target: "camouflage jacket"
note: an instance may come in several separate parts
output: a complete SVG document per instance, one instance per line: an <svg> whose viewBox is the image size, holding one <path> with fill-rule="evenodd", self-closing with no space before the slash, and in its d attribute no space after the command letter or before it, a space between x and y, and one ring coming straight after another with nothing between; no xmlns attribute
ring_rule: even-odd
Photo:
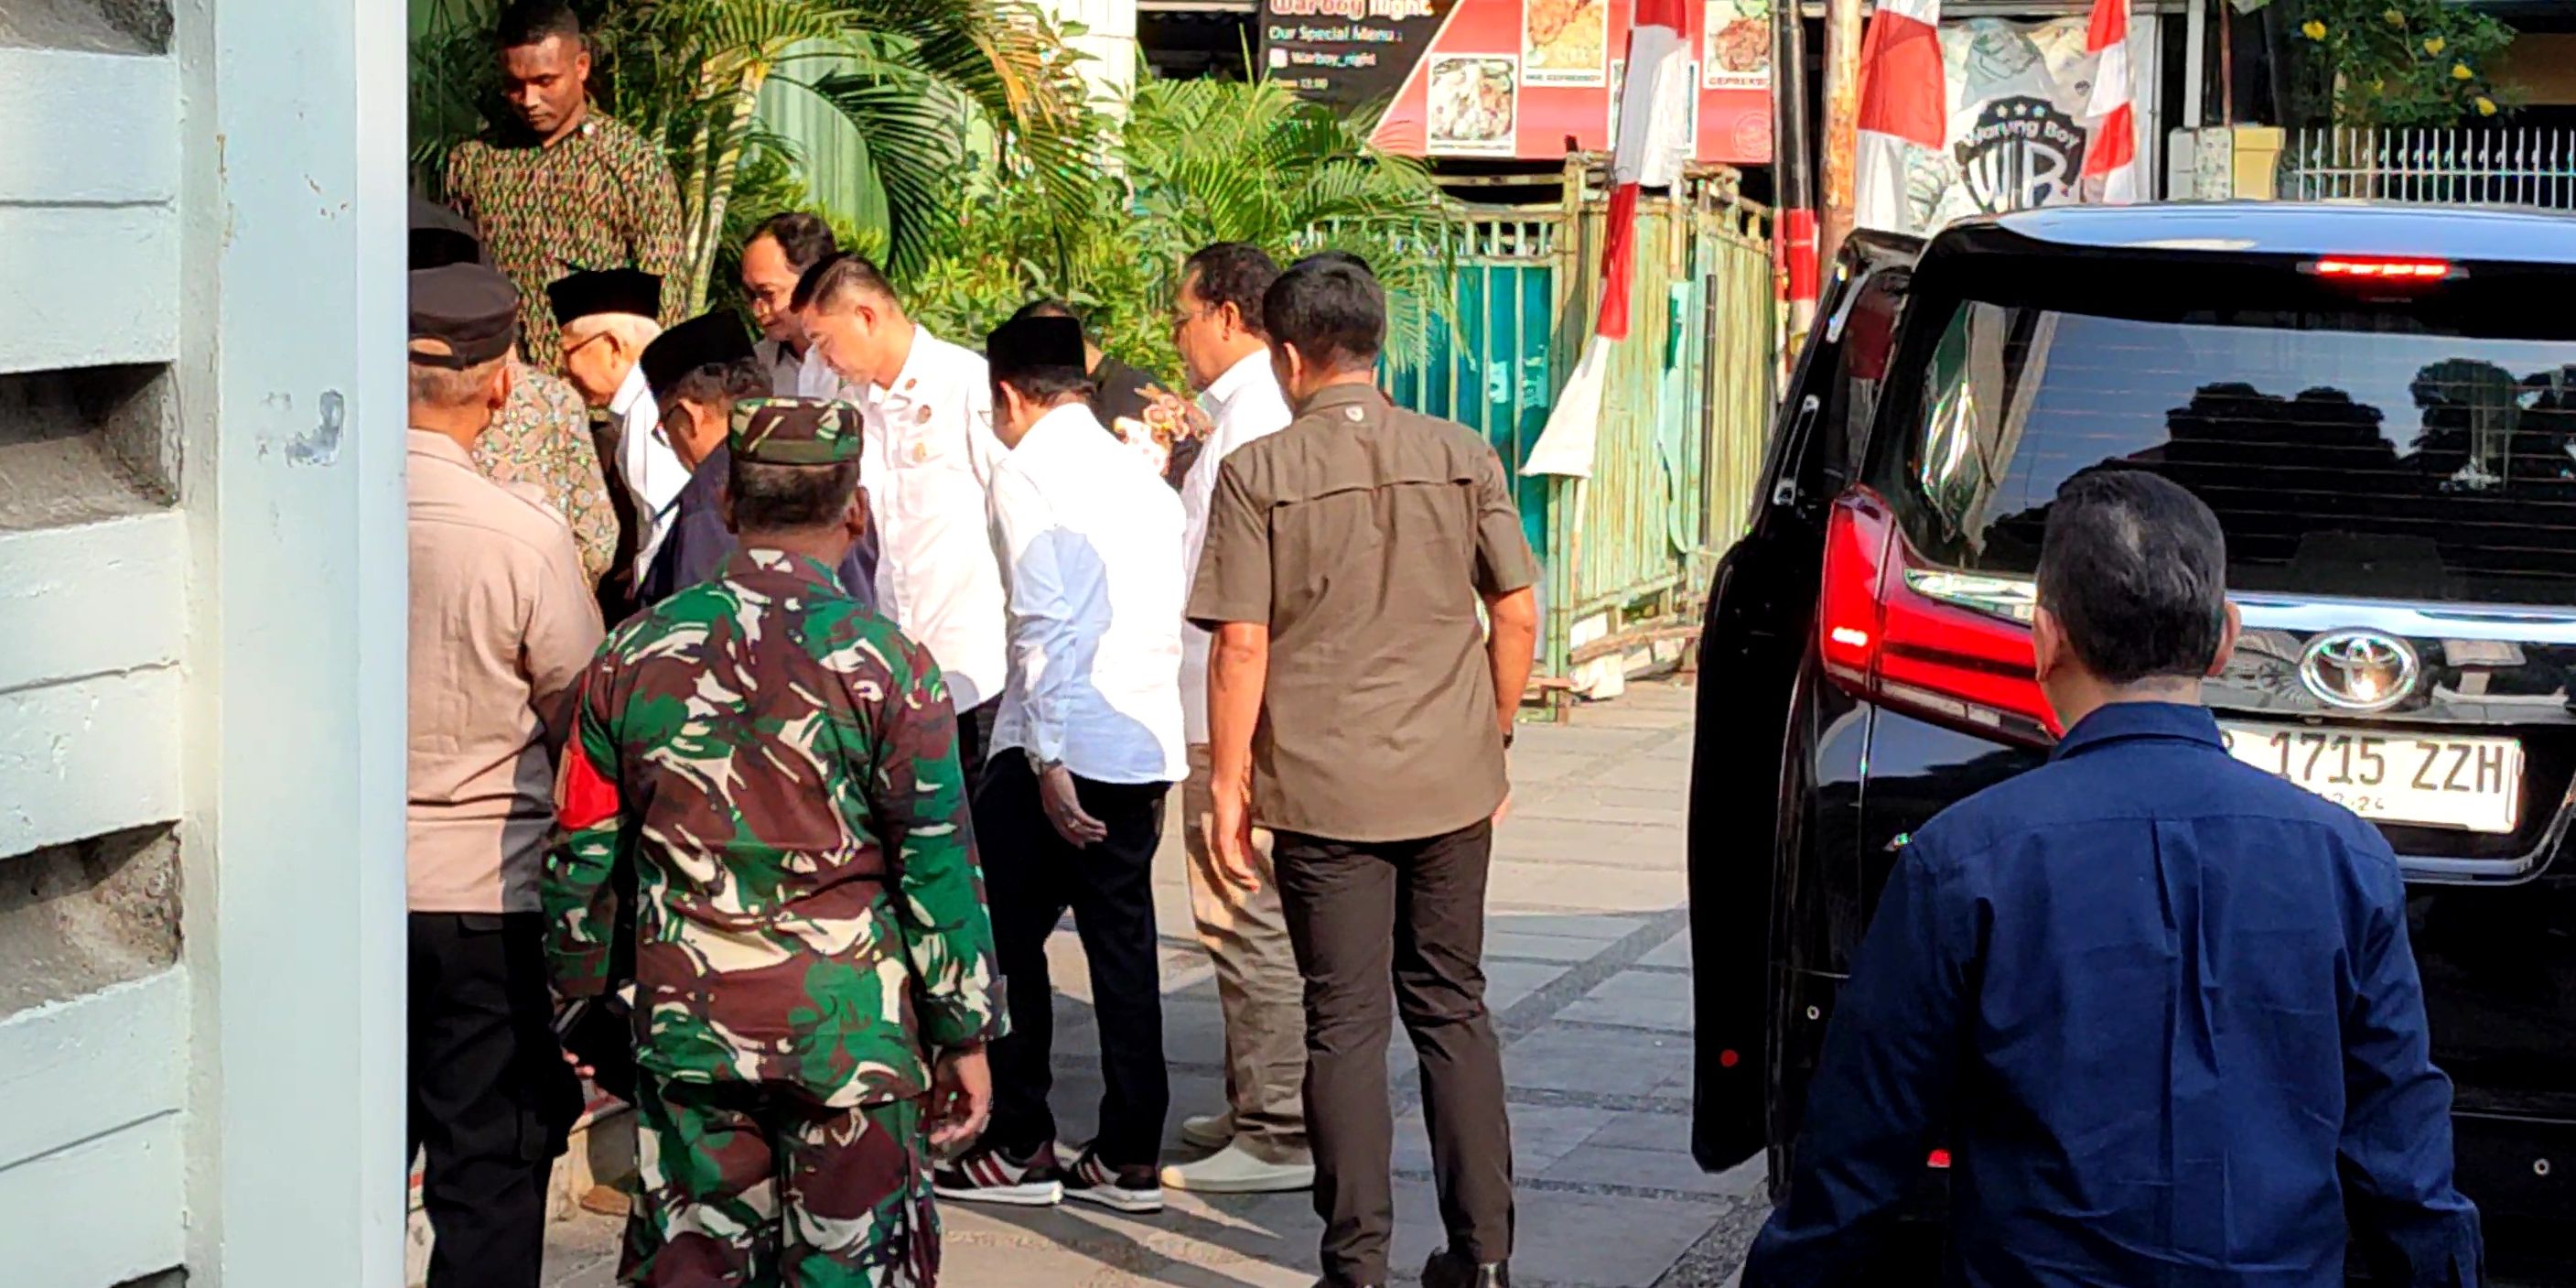
<svg viewBox="0 0 2576 1288"><path fill-rule="evenodd" d="M609 988L620 886L634 890L637 1062L657 1077L682 1082L758 1081L799 1085L824 1104L840 1107L919 1096L928 1090L927 1054L1002 1032L1002 992L968 815L949 696L929 652L841 593L828 567L771 549L737 551L717 578L680 591L611 634L584 675L556 792L563 837L549 854L542 886L551 973L567 996L592 996Z"/></svg>

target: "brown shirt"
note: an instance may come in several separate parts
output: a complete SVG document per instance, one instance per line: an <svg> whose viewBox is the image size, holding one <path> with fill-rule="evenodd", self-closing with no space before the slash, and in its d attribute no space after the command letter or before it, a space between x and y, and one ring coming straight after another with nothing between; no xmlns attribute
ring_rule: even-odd
<svg viewBox="0 0 2576 1288"><path fill-rule="evenodd" d="M1480 597L1517 591L1535 581L1536 570L1501 463L1489 444L1463 426L1392 407L1375 388L1350 384L1319 392L1286 429L1233 450L1220 466L1188 617L1206 630L1231 622L1265 622L1272 633L1264 705L1253 746L1255 815L1275 830L1360 842L1417 839L1445 834L1490 816L1508 791L1503 751L1478 609Z"/></svg>
<svg viewBox="0 0 2576 1288"><path fill-rule="evenodd" d="M538 911L537 884L542 851L551 830L554 753L564 738L566 693L601 641L602 623L569 528L523 484L507 487L481 476L465 449L443 435L413 430L408 439L410 590L407 858L410 910L424 912L496 913Z"/></svg>

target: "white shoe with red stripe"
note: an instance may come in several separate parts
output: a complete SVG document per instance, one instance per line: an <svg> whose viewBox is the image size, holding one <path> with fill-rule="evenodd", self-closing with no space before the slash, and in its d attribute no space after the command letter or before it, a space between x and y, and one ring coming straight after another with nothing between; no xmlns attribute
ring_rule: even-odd
<svg viewBox="0 0 2576 1288"><path fill-rule="evenodd" d="M960 1201L1031 1207L1055 1206L1062 1202L1065 1192L1051 1144L1040 1146L1026 1159L1014 1159L995 1145L981 1145L934 1171L934 1192L938 1197Z"/></svg>

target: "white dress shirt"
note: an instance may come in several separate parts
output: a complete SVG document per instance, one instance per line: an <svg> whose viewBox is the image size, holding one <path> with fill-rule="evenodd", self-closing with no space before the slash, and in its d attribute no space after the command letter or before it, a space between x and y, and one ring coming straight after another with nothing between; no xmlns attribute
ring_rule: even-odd
<svg viewBox="0 0 2576 1288"><path fill-rule="evenodd" d="M1047 413L997 467L991 493L1009 593L1009 680L993 732L994 754L1034 753L1041 761L1060 762L1080 778L1109 783L1179 782L1188 774L1178 684L1185 582L1169 557L1184 528L1180 504L1169 485L1100 425L1088 405L1072 403Z"/></svg>
<svg viewBox="0 0 2576 1288"><path fill-rule="evenodd" d="M632 571L633 584L640 585L675 521L674 503L692 475L661 435L659 410L640 363L632 367L610 404L610 413L619 419L618 473L634 505L636 520L642 530Z"/></svg>
<svg viewBox="0 0 2576 1288"><path fill-rule="evenodd" d="M865 430L861 471L878 537L877 608L931 653L944 674L954 708L961 714L1001 694L1005 676L1005 595L990 522L989 488L1003 449L993 434L987 366L982 356L916 329L910 356L891 389L869 388L860 402Z"/></svg>
<svg viewBox="0 0 2576 1288"><path fill-rule="evenodd" d="M1285 428L1293 418L1270 364L1267 348L1242 358L1207 388L1200 403L1213 421L1209 436L1184 478L1179 492L1186 522L1182 546L1184 587L1195 577L1204 543L1212 495L1223 457L1237 448ZM1192 746L1209 743L1207 688L1212 635L1194 625L1185 625L1180 679L1186 735Z"/></svg>
<svg viewBox="0 0 2576 1288"><path fill-rule="evenodd" d="M755 354L764 372L769 376L772 395L776 397L802 397L802 373L812 349L802 354L790 351L783 342L764 338L755 343Z"/></svg>

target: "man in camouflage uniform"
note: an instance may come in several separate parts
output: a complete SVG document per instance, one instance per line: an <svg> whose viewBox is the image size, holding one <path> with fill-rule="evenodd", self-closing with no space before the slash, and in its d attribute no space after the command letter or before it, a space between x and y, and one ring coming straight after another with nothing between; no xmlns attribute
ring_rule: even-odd
<svg viewBox="0 0 2576 1288"><path fill-rule="evenodd" d="M583 678L556 799L565 838L550 855L542 889L553 978L568 998L598 998L622 982L611 964L621 865L631 865L641 1196L630 1222L623 1278L655 1288L723 1284L916 1288L934 1283L939 1255L928 1153L972 1139L990 1108L983 1044L1003 1027L992 935L968 824L950 697L928 652L843 593L832 572L863 525L855 498L861 419L843 403L763 399L739 403L730 422L728 501L741 544L717 578L682 590L612 633Z"/></svg>

